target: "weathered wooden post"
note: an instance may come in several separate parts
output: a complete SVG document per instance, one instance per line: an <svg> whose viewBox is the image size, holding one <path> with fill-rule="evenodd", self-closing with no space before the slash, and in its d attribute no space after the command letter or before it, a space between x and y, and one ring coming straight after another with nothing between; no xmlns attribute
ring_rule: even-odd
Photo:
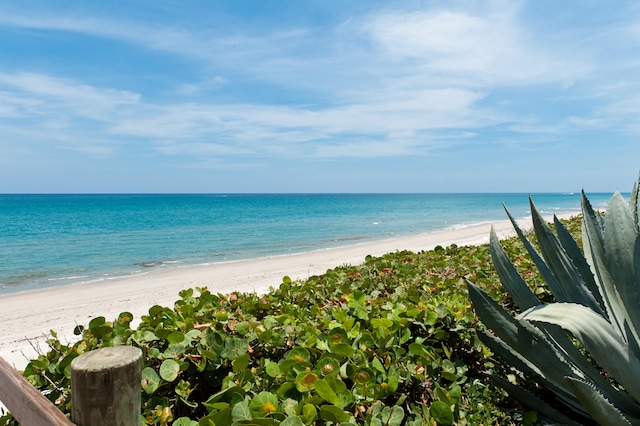
<svg viewBox="0 0 640 426"><path fill-rule="evenodd" d="M79 426L139 426L141 411L141 385L142 351L138 348L127 346L117 346L104 348L88 352L74 359L71 364L72 416L72 421Z"/></svg>

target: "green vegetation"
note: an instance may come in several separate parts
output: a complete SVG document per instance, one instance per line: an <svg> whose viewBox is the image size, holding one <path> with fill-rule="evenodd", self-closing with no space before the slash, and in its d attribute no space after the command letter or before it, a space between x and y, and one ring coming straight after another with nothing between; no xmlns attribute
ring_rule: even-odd
<svg viewBox="0 0 640 426"><path fill-rule="evenodd" d="M70 413L70 362L76 356L102 346L130 344L143 349L143 419L146 424L169 425L229 425L234 424L287 425L352 423L376 425L447 425L536 424L537 412L524 410L491 381L488 374L509 375L508 368L496 362L476 335L476 321L467 292L466 280L473 281L506 307L512 307L494 270L488 245L463 247L451 246L418 253L399 251L378 258L368 257L362 265L336 268L302 282L293 282L285 276L281 285L267 294L212 294L205 288L185 289L172 307L152 306L136 328L131 328L132 315L124 312L111 322L100 316L74 331L82 338L72 345L64 345L53 333L49 343L50 350L29 363L23 374L65 412ZM545 300L552 296L516 237L503 242L505 250L534 293ZM575 233L581 222L577 219L566 223ZM15 424L10 415L0 418L0 424Z"/></svg>
<svg viewBox="0 0 640 426"><path fill-rule="evenodd" d="M617 191L608 205L605 217L595 214L586 197L582 194L583 216L582 239L584 254L563 225L557 221L555 235L532 205L535 233L542 257L520 231L520 236L553 294L557 303L542 303L516 271L494 235L491 242L493 260L505 287L523 313L513 317L488 295L469 282L469 292L478 315L495 335L485 331L480 334L487 346L513 366L509 380L494 376L495 381L517 398L557 421L566 424L640 425L640 287L640 273L636 273L640 260L638 188L635 184L629 206ZM538 384L535 391L525 389L532 379Z"/></svg>

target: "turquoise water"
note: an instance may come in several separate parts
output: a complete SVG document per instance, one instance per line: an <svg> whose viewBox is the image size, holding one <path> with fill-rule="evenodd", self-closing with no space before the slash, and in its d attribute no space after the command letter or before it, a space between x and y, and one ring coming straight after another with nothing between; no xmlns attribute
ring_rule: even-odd
<svg viewBox="0 0 640 426"><path fill-rule="evenodd" d="M151 266L165 268L183 265L213 263L294 253L454 228L506 219L501 202L506 204L515 217L530 216L527 194L325 194L221 195L164 195L0 195L0 293L24 290L81 281L100 282L109 278L141 273ZM579 193L567 194L532 194L537 206L544 213L579 212ZM612 194L588 194L594 207L604 207Z"/></svg>

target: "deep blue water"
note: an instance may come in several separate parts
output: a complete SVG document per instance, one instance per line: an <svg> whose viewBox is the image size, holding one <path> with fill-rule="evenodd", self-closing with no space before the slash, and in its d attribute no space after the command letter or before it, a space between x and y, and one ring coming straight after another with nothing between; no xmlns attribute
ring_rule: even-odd
<svg viewBox="0 0 640 426"><path fill-rule="evenodd" d="M161 267L220 262L300 252L472 225L479 223L507 219L501 204L506 204L515 217L530 216L528 194L348 194L196 195L128 195L0 195L0 293L82 281L95 281L97 285L106 278L140 273L153 263ZM579 212L579 193L567 194L532 194L534 201L543 213ZM587 194L595 208L604 207L612 194Z"/></svg>

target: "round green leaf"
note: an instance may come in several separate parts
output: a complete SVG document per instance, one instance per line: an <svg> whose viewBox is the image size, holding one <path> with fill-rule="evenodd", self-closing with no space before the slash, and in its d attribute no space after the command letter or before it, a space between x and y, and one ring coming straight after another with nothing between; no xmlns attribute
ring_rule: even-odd
<svg viewBox="0 0 640 426"><path fill-rule="evenodd" d="M429 413L434 420L440 425L447 426L452 424L454 419L453 414L449 406L445 403L441 401L436 401L429 407Z"/></svg>
<svg viewBox="0 0 640 426"><path fill-rule="evenodd" d="M333 328L328 334L328 338L329 344L339 344L348 342L348 339L347 334L345 330L341 328Z"/></svg>
<svg viewBox="0 0 640 426"><path fill-rule="evenodd" d="M360 367L354 371L352 378L354 382L355 382L359 385L365 385L370 383L375 380L375 376L373 371L369 368L365 367Z"/></svg>
<svg viewBox="0 0 640 426"><path fill-rule="evenodd" d="M198 422L192 420L187 417L180 417L172 423L172 426L197 426Z"/></svg>
<svg viewBox="0 0 640 426"><path fill-rule="evenodd" d="M133 314L129 312L121 312L118 317L118 321L121 322L127 323L131 322L133 318Z"/></svg>
<svg viewBox="0 0 640 426"><path fill-rule="evenodd" d="M394 426L400 426L404 417L404 409L400 406L394 406L390 407L384 407L382 414L382 420L385 425Z"/></svg>
<svg viewBox="0 0 640 426"><path fill-rule="evenodd" d="M281 373L280 369L278 364L272 361L267 359L266 362L265 366L265 370L268 375L273 378L278 377Z"/></svg>
<svg viewBox="0 0 640 426"><path fill-rule="evenodd" d="M185 334L179 331L173 331L167 336L167 340L172 344L176 344L180 343L184 340Z"/></svg>
<svg viewBox="0 0 640 426"><path fill-rule="evenodd" d="M358 340L358 345L361 350L365 350L373 348L375 345L375 341L372 334L369 331L365 330L363 330L360 337Z"/></svg>
<svg viewBox="0 0 640 426"><path fill-rule="evenodd" d="M309 362L311 357L309 351L305 348L299 347L297 347L288 352L286 358L295 360L299 362Z"/></svg>
<svg viewBox="0 0 640 426"><path fill-rule="evenodd" d="M234 372L239 372L245 370L249 365L251 361L249 354L245 353L236 358L232 363Z"/></svg>
<svg viewBox="0 0 640 426"><path fill-rule="evenodd" d="M252 415L247 402L243 401L238 403L233 407L232 412L232 419L237 422L243 421L247 421L252 419Z"/></svg>
<svg viewBox="0 0 640 426"><path fill-rule="evenodd" d="M89 329L91 329L103 326L106 324L106 321L104 316L100 316L93 318L89 323Z"/></svg>
<svg viewBox="0 0 640 426"><path fill-rule="evenodd" d="M160 369L160 377L165 380L169 382L174 381L177 377L180 370L180 366L175 360L171 359L167 359L161 364Z"/></svg>
<svg viewBox="0 0 640 426"><path fill-rule="evenodd" d="M284 420L280 423L280 426L304 426L304 424L301 419L297 416L293 415L294 416L289 416Z"/></svg>
<svg viewBox="0 0 640 426"><path fill-rule="evenodd" d="M345 343L341 343L337 344L329 344L330 352L333 354L344 356L351 357L354 355L355 351L352 346L349 345Z"/></svg>
<svg viewBox="0 0 640 426"><path fill-rule="evenodd" d="M148 394L152 394L158 389L159 385L161 379L160 378L154 369L150 367L146 367L146 368L142 370L141 378L142 376L141 385L143 390Z"/></svg>
<svg viewBox="0 0 640 426"><path fill-rule="evenodd" d="M318 375L312 372L299 372L296 377L296 388L301 392L306 392L314 388L315 383L318 379Z"/></svg>
<svg viewBox="0 0 640 426"><path fill-rule="evenodd" d="M316 407L312 404L306 403L308 404L304 404L301 417L304 422L308 425L313 424L317 416L317 411Z"/></svg>
<svg viewBox="0 0 640 426"><path fill-rule="evenodd" d="M255 417L266 417L275 412L278 411L278 400L276 396L270 392L263 391L254 397L249 404L249 408L254 418Z"/></svg>
<svg viewBox="0 0 640 426"><path fill-rule="evenodd" d="M319 360L316 367L318 372L323 376L332 376L336 377L339 373L340 366L339 362L334 358L330 357L326 357Z"/></svg>
<svg viewBox="0 0 640 426"><path fill-rule="evenodd" d="M237 338L233 337L229 337L224 340L224 348L221 354L221 357L233 360L247 352L249 345L248 341L244 339Z"/></svg>

